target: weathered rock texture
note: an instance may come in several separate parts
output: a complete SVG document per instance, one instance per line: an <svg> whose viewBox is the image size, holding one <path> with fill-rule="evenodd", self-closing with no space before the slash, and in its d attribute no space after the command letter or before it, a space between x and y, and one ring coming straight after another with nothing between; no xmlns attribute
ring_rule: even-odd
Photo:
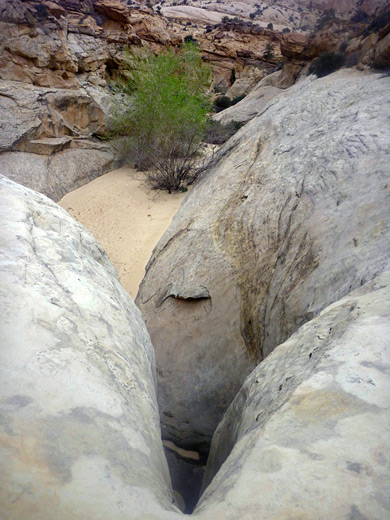
<svg viewBox="0 0 390 520"><path fill-rule="evenodd" d="M1 343L0 457L2 472L0 495L0 517L12 520L73 520L166 519L169 511L174 511L168 470L162 447L154 383L154 356L149 337L139 311L120 284L114 269L103 250L90 233L50 200L1 176L0 183L0 209L1 227L0 250L1 274L0 289L2 320L0 329Z"/></svg>
<svg viewBox="0 0 390 520"><path fill-rule="evenodd" d="M236 104L214 115L213 114L213 119L224 124L234 121L245 123L252 119L257 115L262 113L266 108L270 102L270 101L283 92L283 90L277 86L279 83L282 73L281 71L277 71L261 80L245 98Z"/></svg>
<svg viewBox="0 0 390 520"><path fill-rule="evenodd" d="M327 306L373 278L383 268L390 252L389 113L390 77L379 74L365 74L354 71L341 71L320 80L310 77L280 95L231 139L221 150L215 166L192 191L182 205L172 224L154 251L137 298L155 346L160 387L159 401L164 437L186 447L205 449L214 429L248 373L280 343Z"/></svg>
<svg viewBox="0 0 390 520"><path fill-rule="evenodd" d="M14 180L58 200L67 192L117 166L120 155L114 146L102 141L105 131L105 121L110 105L107 81L121 73L125 62L125 46L146 46L157 52L166 47L181 44L188 28L172 23L140 5L131 7L121 0L107 0L75 2L0 0L0 168ZM279 37L274 33L244 24L233 23L217 27L207 35L204 27L197 31L205 58L213 64L215 72L215 83L225 82L227 89L233 67L242 78L259 74L258 67L263 68L263 75L275 65L275 58L268 61L263 56L267 43L274 41L277 48Z"/></svg>
<svg viewBox="0 0 390 520"><path fill-rule="evenodd" d="M388 428L390 417L390 270L324 310L318 317L302 327L254 370L233 402L214 435L205 484L219 471L203 495L197 511L201 518L254 520L260 518L270 520L289 520L293 518L332 520L336 518L342 520L361 519L380 520L390 518L389 492L390 488L389 455L390 443Z"/></svg>

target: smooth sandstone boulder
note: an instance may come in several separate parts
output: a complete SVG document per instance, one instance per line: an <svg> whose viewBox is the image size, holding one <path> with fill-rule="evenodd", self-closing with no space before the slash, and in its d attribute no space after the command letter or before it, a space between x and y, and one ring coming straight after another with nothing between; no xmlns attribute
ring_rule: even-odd
<svg viewBox="0 0 390 520"><path fill-rule="evenodd" d="M303 326L255 369L245 382L214 435L204 485L214 478L202 497L195 513L196 518L226 520L289 520L293 518L309 520L382 520L390 518L390 438L389 433L390 409L390 265L385 272L323 311L319 316Z"/></svg>
<svg viewBox="0 0 390 520"><path fill-rule="evenodd" d="M88 231L70 217L68 213L43 196L0 177L0 297L2 313L0 331L1 355L0 370L0 462L1 468L0 517L9 520L107 520L132 519L169 520L176 518L168 470L162 447L154 381L154 352L140 313L120 284L115 271L102 248Z"/></svg>
<svg viewBox="0 0 390 520"><path fill-rule="evenodd" d="M280 95L224 145L212 169L189 194L153 253L137 297L156 351L159 385L159 403L164 437L185 448L205 450L215 428L246 377L258 363L302 325L320 313L324 308L370 280L382 270L390 254L390 184L389 113L390 77L380 74L365 74L347 69L321 79L311 76Z"/></svg>

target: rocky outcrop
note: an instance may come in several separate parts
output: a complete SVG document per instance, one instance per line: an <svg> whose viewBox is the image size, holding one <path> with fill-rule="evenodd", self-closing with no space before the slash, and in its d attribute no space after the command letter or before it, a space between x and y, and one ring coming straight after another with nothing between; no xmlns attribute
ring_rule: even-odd
<svg viewBox="0 0 390 520"><path fill-rule="evenodd" d="M236 104L214 115L213 114L213 119L224 124L234 121L245 123L264 111L272 99L273 99L284 91L277 87L279 83L282 72L278 71L261 80L251 92L242 100Z"/></svg>
<svg viewBox="0 0 390 520"><path fill-rule="evenodd" d="M307 45L308 41L304 34L291 33L293 34L288 34L283 36L281 42L281 52L283 56L290 58L298 58L302 57L302 55Z"/></svg>
<svg viewBox="0 0 390 520"><path fill-rule="evenodd" d="M0 167L8 177L26 186L41 192L55 200L59 200L64 194L112 168L115 163L115 153L113 147L99 140L105 129L105 118L103 110L85 90L75 89L44 88L13 81L0 81Z"/></svg>
<svg viewBox="0 0 390 520"><path fill-rule="evenodd" d="M202 497L195 513L202 518L286 520L296 518L332 520L336 518L342 520L361 519L380 520L389 517L390 509L387 499L390 479L387 463L390 444L387 425L390 417L388 393L390 362L390 271L389 270L324 310L319 316L302 327L257 367L247 379L214 435L204 486L214 478Z"/></svg>
<svg viewBox="0 0 390 520"><path fill-rule="evenodd" d="M388 101L390 78L379 74L365 74L354 71L342 71L319 80L311 76L280 95L231 139L220 151L214 167L191 192L153 253L137 298L155 346L160 387L159 398L163 436L186 448L206 450L213 430L249 372L280 343L327 306L373 278L384 266L389 254L389 196Z"/></svg>
<svg viewBox="0 0 390 520"><path fill-rule="evenodd" d="M124 45L144 43L166 45L178 42L176 35L171 35L159 18L128 6L118 0L100 0L96 2L37 2L33 0L27 2L2 0L0 7L0 168L11 178L56 200L69 191L117 166L120 157L115 148L101 138L104 134L108 92L101 93L107 86L107 79L124 66Z"/></svg>
<svg viewBox="0 0 390 520"><path fill-rule="evenodd" d="M68 213L46 198L1 177L0 188L1 247L0 252L1 274L0 291L2 314L1 327L1 397L0 456L2 471L2 483L0 493L0 516L11 520L50 520L62 518L82 520L102 518L107 520L132 519L166 519L176 518L167 466L162 448L154 382L154 352L140 313L120 284L114 269L101 247L87 230L73 220Z"/></svg>

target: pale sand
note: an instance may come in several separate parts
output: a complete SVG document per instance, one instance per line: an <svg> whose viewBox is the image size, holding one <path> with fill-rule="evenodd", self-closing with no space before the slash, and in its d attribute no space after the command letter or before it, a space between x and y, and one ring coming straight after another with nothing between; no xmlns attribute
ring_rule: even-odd
<svg viewBox="0 0 390 520"><path fill-rule="evenodd" d="M63 197L59 204L68 211L77 220L90 230L105 249L110 259L117 271L122 284L128 293L135 298L140 283L144 275L146 265L152 253L153 248L169 225L186 193L170 193L163 191L152 190L145 185L145 175L128 167L123 167L100 177Z"/></svg>

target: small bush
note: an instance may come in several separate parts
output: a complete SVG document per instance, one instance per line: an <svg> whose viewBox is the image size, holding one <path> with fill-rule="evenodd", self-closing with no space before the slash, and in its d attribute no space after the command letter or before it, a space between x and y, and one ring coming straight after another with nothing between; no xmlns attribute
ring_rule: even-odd
<svg viewBox="0 0 390 520"><path fill-rule="evenodd" d="M346 41L342 41L340 45L339 50L342 53L344 53L348 46L348 42Z"/></svg>
<svg viewBox="0 0 390 520"><path fill-rule="evenodd" d="M188 35L184 37L184 42L187 43L197 43L195 38L194 38L192 34Z"/></svg>
<svg viewBox="0 0 390 520"><path fill-rule="evenodd" d="M317 20L315 30L317 31L321 29L330 21L336 19L335 10L333 9L325 9L321 14Z"/></svg>
<svg viewBox="0 0 390 520"><path fill-rule="evenodd" d="M366 35L367 35L373 32L377 32L387 25L390 21L390 9L389 11L385 11L380 14L374 18L370 24L366 29L364 33Z"/></svg>
<svg viewBox="0 0 390 520"><path fill-rule="evenodd" d="M290 29L286 27L285 27L282 32L285 33L290 33Z"/></svg>
<svg viewBox="0 0 390 520"><path fill-rule="evenodd" d="M337 70L343 66L345 62L345 56L340 53L328 52L324 52L312 63L309 69L308 73L317 75L317 77L323 77Z"/></svg>
<svg viewBox="0 0 390 520"><path fill-rule="evenodd" d="M220 145L224 143L242 127L243 123L235 121L232 121L224 125L217 121L210 119L206 126L204 140L207 143Z"/></svg>
<svg viewBox="0 0 390 520"><path fill-rule="evenodd" d="M204 64L198 47L192 43L186 43L179 54L173 49L165 50L157 56L145 50L128 54L127 80L113 85L113 89L122 94L115 106L110 122L111 135L124 137L128 157L141 169L148 169L148 178L154 188L167 189L169 192L182 189L186 184L193 182L201 170L199 166L199 151L210 107L207 91L211 81L211 69Z"/></svg>
<svg viewBox="0 0 390 520"><path fill-rule="evenodd" d="M268 23L267 27L269 30L273 30L273 23L269 22L271 23Z"/></svg>
<svg viewBox="0 0 390 520"><path fill-rule="evenodd" d="M222 23L226 23L230 21L230 18L228 16L224 16L222 19Z"/></svg>
<svg viewBox="0 0 390 520"><path fill-rule="evenodd" d="M265 50L263 54L263 58L267 59L271 59L275 57L274 54L274 46L270 43L268 43Z"/></svg>
<svg viewBox="0 0 390 520"><path fill-rule="evenodd" d="M356 23L360 23L368 21L369 17L368 13L361 9L360 9L352 16L351 21Z"/></svg>
<svg viewBox="0 0 390 520"><path fill-rule="evenodd" d="M214 102L214 106L216 110L216 112L219 112L231 106L231 99L227 96L224 95L217 97Z"/></svg>
<svg viewBox="0 0 390 520"><path fill-rule="evenodd" d="M231 72L230 81L231 86L236 80L236 76L234 67Z"/></svg>

